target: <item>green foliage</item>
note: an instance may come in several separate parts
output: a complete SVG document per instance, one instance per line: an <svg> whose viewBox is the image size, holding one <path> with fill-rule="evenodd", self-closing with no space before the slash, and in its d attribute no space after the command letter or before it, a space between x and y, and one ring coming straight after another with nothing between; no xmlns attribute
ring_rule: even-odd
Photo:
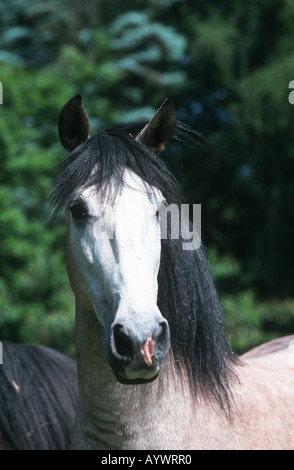
<svg viewBox="0 0 294 470"><path fill-rule="evenodd" d="M159 23L151 22L148 13L129 12L120 16L112 23L110 27L115 37L113 41L112 46L115 51L119 51L122 57L117 64L118 67L128 71L146 80L158 82L162 85L181 83L184 74L178 71L174 72L164 72L164 67L169 60L176 61L183 53L187 44L185 37L179 34L172 28Z"/></svg>
<svg viewBox="0 0 294 470"><path fill-rule="evenodd" d="M209 259L212 266L213 274L227 322L227 327L232 345L233 349L240 354L262 343L287 334L294 329L294 299L286 299L282 301L271 301L260 299L253 288L241 291L237 288L242 269L242 265L234 259L231 255L219 256L216 250L212 249L209 253Z"/></svg>
<svg viewBox="0 0 294 470"><path fill-rule="evenodd" d="M32 67L46 64L54 59L58 45L67 22L68 18L66 8L56 1L39 2L35 0L15 0L11 2L0 0L0 24L2 33L0 39L0 59L13 64L21 64L25 66Z"/></svg>
<svg viewBox="0 0 294 470"><path fill-rule="evenodd" d="M240 82L239 91L242 102L242 125L259 134L274 134L289 128L289 123L293 124L293 114L291 106L285 106L288 101L289 90L288 89L289 77L292 77L294 64L294 53L282 57L278 60L262 66L245 78ZM252 108L256 110L252 114Z"/></svg>
<svg viewBox="0 0 294 470"><path fill-rule="evenodd" d="M187 39L173 28L153 20L150 12L139 12L129 11L118 16L109 26L108 31L112 40L111 47L113 58L113 69L123 75L118 96L119 103L127 112L126 117L122 121L141 121L149 119L152 114L153 108L158 106L158 102L162 100L161 96L163 88L166 94L173 94L184 87L186 76L185 72L177 67L178 60L184 52L187 44Z"/></svg>
<svg viewBox="0 0 294 470"><path fill-rule="evenodd" d="M117 117L112 111L110 100L106 96L97 102L89 98L96 93L97 81L100 86L100 93L111 90L120 75L111 73L111 64L104 60L102 48L100 48L100 64L94 68L91 61L86 59L75 46L66 45L62 47L57 61L44 69L34 69L23 67L21 63L11 65L10 61L1 63L1 81L4 85L4 99L0 109L3 117L0 122L0 141L1 145L0 200L1 207L0 222L0 259L0 337L10 340L46 344L73 353L74 349L74 300L70 289L66 271L65 256L65 229L63 220L52 227L48 227L48 210L46 200L52 184L53 170L63 158L64 154L58 141L57 130L57 122L59 109L71 96L83 90L83 95L90 100L87 107L90 114L101 116L100 120L93 120L95 124L104 125ZM105 55L107 48L107 41L99 34L95 39L96 43L104 43ZM89 87L82 87L86 81Z"/></svg>
<svg viewBox="0 0 294 470"><path fill-rule="evenodd" d="M216 86L218 82L228 86L232 84L235 54L235 49L234 45L238 35L238 31L235 25L226 23L219 17L207 22L197 21L195 30L196 34L194 39L196 46L192 53L192 57L200 66L200 74L197 76L198 80L202 76L206 83Z"/></svg>
<svg viewBox="0 0 294 470"><path fill-rule="evenodd" d="M45 202L51 183L50 172L62 157L56 146L56 130L52 122L60 99L66 99L66 91L56 86L56 75L38 72L33 74L18 66L7 64L1 64L1 78L4 84L13 84L13 86L4 86L4 103L0 110L6 117L0 121L0 135L2 152L0 180L1 184L0 195L0 202L2 209L0 217L0 235L1 239L0 252L1 261L0 270L0 307L1 311L0 324L1 337L22 341L42 342L42 331L45 331L44 318L49 324L60 311L64 326L60 328L59 337L65 336L66 320L72 302L69 296L65 300L65 292L69 290L64 265L64 254L58 246L61 236L59 227L49 231L46 226ZM72 342L72 337L70 341L66 340L63 347L67 348ZM34 93L31 86L34 82L39 84Z"/></svg>
<svg viewBox="0 0 294 470"><path fill-rule="evenodd" d="M177 7L178 23L190 38L188 49L191 59L185 69L190 81L181 100L181 115L214 142L213 155L206 162L186 157L188 171L184 174L191 202L201 201L205 218L203 231L207 245L217 246L221 254L230 253L241 262L243 267L239 280L239 289L256 288L262 296L293 296L292 268L294 260L293 238L294 234L294 214L292 208L294 192L293 180L294 164L294 140L293 136L294 120L293 108L288 101L288 84L293 78L293 53L290 46L293 42L293 30L290 19L291 9L290 2L273 1L255 2L251 0L245 4L227 1L220 5L213 1L201 6L196 1L195 8L189 9L187 2Z"/></svg>
<svg viewBox="0 0 294 470"><path fill-rule="evenodd" d="M0 205L0 339L37 342L73 353L73 300L65 268L63 219L49 228L46 200L52 181L52 171L64 156L58 141L56 126L59 109L73 94L82 93L94 130L119 122L147 120L166 96L173 96L179 118L203 133L212 144L210 154L198 155L175 148L174 165L180 167L189 201L202 204L202 230L204 243L208 245L217 285L227 317L233 345L239 352L275 336L293 332L293 305L294 219L293 205L294 195L294 109L288 102L288 84L293 78L293 2L280 0L236 2L211 0L207 2L180 0L110 2L106 0L76 0L72 1L0 0L0 80L3 85L3 103L0 107Z"/></svg>

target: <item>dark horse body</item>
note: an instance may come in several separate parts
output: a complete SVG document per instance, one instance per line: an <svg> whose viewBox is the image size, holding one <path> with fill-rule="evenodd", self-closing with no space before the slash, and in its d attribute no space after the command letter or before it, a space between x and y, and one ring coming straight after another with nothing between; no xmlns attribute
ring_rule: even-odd
<svg viewBox="0 0 294 470"><path fill-rule="evenodd" d="M77 389L77 377L75 360L55 350L41 346L16 344L3 341L3 363L0 367L0 449L29 450L44 450L65 449L69 447L73 424L76 412L78 394Z"/></svg>

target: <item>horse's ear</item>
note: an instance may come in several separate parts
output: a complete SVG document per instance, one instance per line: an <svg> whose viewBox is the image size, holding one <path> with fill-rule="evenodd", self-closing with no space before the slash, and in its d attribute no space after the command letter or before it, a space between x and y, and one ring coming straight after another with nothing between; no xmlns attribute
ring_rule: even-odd
<svg viewBox="0 0 294 470"><path fill-rule="evenodd" d="M152 118L146 126L145 126L135 139L138 140L151 149L154 153L158 153L164 150L165 147L173 134L176 123L176 114L173 102L169 97L163 103L159 109Z"/></svg>
<svg viewBox="0 0 294 470"><path fill-rule="evenodd" d="M71 151L77 146L89 138L90 134L90 122L86 111L83 105L81 95L75 95L64 105L59 114L58 127L59 136L61 143L66 150Z"/></svg>

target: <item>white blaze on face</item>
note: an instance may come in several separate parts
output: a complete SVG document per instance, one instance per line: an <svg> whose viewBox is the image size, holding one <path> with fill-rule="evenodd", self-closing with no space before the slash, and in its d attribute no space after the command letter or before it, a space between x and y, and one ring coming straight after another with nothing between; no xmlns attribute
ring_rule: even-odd
<svg viewBox="0 0 294 470"><path fill-rule="evenodd" d="M141 312L140 323L137 327L145 328L149 322L147 312L158 310L156 305L157 297L157 277L160 259L160 226L156 216L158 208L163 202L163 197L160 191L149 187L136 175L126 170L124 174L124 184L112 204L102 203L97 192L92 188L87 188L79 192L76 198L83 202L87 212L87 217L81 221L77 221L69 214L68 243L68 252L71 259L69 273L74 290L79 290L92 306L102 324L106 325L101 306L106 297L111 308L115 312L119 304L125 306L121 311L129 310ZM146 362L151 353L146 352ZM135 322L139 320L134 318L129 320ZM78 299L79 295L75 292Z"/></svg>

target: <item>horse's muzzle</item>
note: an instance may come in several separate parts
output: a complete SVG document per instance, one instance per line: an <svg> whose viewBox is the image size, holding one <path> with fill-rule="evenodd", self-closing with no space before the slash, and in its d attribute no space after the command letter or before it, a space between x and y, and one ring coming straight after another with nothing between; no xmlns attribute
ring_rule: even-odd
<svg viewBox="0 0 294 470"><path fill-rule="evenodd" d="M162 316L151 332L143 337L143 341L138 334L120 322L114 322L111 327L110 344L108 350L109 360L115 375L118 381L125 384L147 383L155 380L158 375L161 361L167 353L170 347L170 335L168 323Z"/></svg>

